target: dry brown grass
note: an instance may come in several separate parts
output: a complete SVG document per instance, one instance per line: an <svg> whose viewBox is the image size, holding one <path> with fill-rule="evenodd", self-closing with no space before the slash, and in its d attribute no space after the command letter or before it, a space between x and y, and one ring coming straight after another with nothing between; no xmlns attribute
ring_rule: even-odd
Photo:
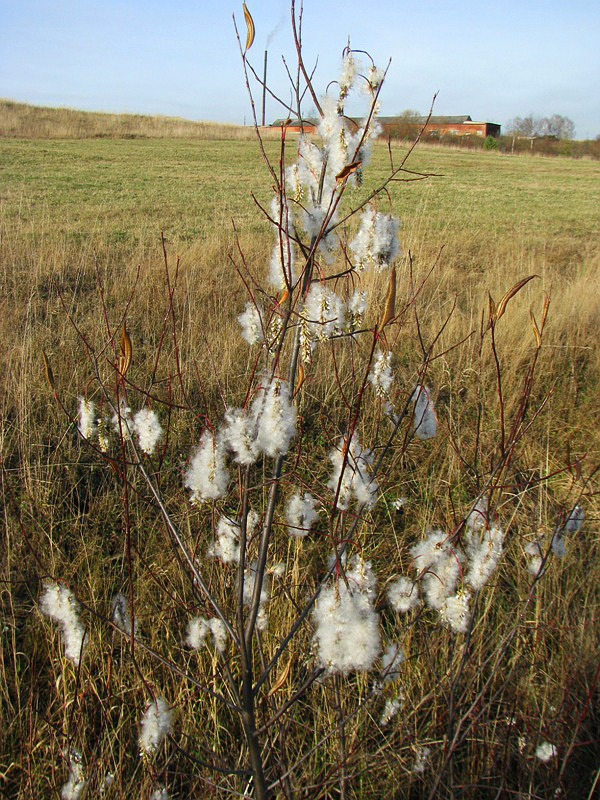
<svg viewBox="0 0 600 800"><path fill-rule="evenodd" d="M254 128L207 121L194 121L170 116L96 112L87 112L66 108L41 107L7 100L0 100L0 136L42 139L135 138L153 138L219 140L253 140L255 136ZM272 131L267 128L262 131L265 138L278 138L278 130Z"/></svg>
<svg viewBox="0 0 600 800"><path fill-rule="evenodd" d="M106 149L75 150L88 168L77 180L98 191L99 204L71 203L77 189L61 182L76 158L68 158L39 196L35 158L6 191L0 248L3 381L0 390L5 545L2 580L3 646L0 667L0 712L4 734L0 771L6 797L53 798L68 774L61 754L69 740L83 751L91 792L99 792L108 771L117 777L107 797L149 797L157 779L169 784L173 797L226 797L206 784L210 773L178 756L145 764L137 756L137 724L145 702L146 681L176 707L176 741L200 757L238 753L239 723L138 647L135 668L122 641L101 622L114 592L133 586L143 642L217 691L224 686L219 664L207 651L193 655L180 644L188 616L203 607L175 559L142 482L132 473L130 487L131 575L124 554L123 486L97 455L83 447L45 382L42 351L50 356L60 400L71 415L86 385L93 394L92 370L76 326L101 353L101 372L110 382L113 349L106 325L117 339L125 310L135 349L130 380L146 388L169 304L157 227L134 210L173 167L158 172L129 196L109 204L94 167L94 156L109 157ZM585 527L562 561L554 560L523 619L516 618L531 585L522 546L539 530L550 531L561 511L572 504L599 457L597 331L599 322L600 254L592 215L581 198L576 226L574 206L541 216L549 188L594 179L580 164L568 175L563 162L519 178L529 195L518 216L501 210L511 178L501 183L502 170L516 167L488 156L424 152L449 176L439 191L450 193L446 205L432 187L402 186L394 198L405 221L403 237L413 256L413 283L418 285L445 250L416 300L424 338L431 338L457 303L440 343L440 352L479 328L489 292L497 299L523 275L539 274L512 302L497 328L507 414L513 414L534 342L528 315L531 305L539 319L544 292L552 289L550 315L531 408L553 391L504 482L496 508L507 530L507 558L485 593L459 688L470 702L490 678L482 714L458 752L452 777L461 797L487 797L489 786L542 798L555 789L560 761L543 768L532 755L537 739L553 741L563 757L574 742L561 782L566 798L587 798L596 773L600 724L597 711L598 597L597 498L588 486ZM223 398L240 403L253 356L240 340L236 318L246 299L234 263L244 272L228 220L233 215L246 264L257 277L263 274L272 242L248 201L255 161L244 175L227 148L218 168L212 148L213 183L219 183L220 203L207 191L196 210L199 232L189 236L182 227L178 194L189 191L183 175L153 214L166 220L171 278L180 256L178 284L173 303L184 390L192 408L173 412L161 482L173 516L191 548L203 557L212 529L210 509L191 510L181 487L181 469L207 415L219 420ZM451 528L473 498L474 477L459 457L472 458L475 442L474 422L481 395L485 400L481 469L488 469L497 440L498 410L490 351L479 357L476 336L432 363L427 381L434 387L440 422L439 438L392 454L383 482L384 497L358 531L356 544L374 564L381 581L409 569L409 548L431 524ZM450 675L455 675L463 650L432 618L399 622L385 611L384 629L401 639L407 654L402 712L387 729L378 726L380 708L367 705L348 723L348 741L355 754L351 797L424 797L443 755ZM275 584L264 651L270 654L323 569L328 547L321 537L291 543L281 527L272 557L288 563L290 596ZM308 448L304 464L317 485L326 482L327 452L344 419L342 408L322 401L332 393L330 355L318 353L299 402ZM79 673L63 658L59 632L36 609L40 583L50 575L70 583L87 609L91 645ZM312 747L336 717L332 684L316 685L290 720L280 752L291 761ZM414 385L420 359L411 313L389 330L402 396ZM306 798L338 796L313 786L324 779L339 755L335 735L308 758L294 780ZM185 404L169 331L152 393L168 402ZM290 681L260 707L261 716L287 696L311 664L309 628L296 640ZM369 697L370 681L363 676L348 678L347 712ZM204 559L206 574L226 603L232 591L228 575ZM381 403L370 401L360 434L368 441L380 426ZM515 624L518 632L500 665L481 666ZM433 766L421 777L411 772L416 746L430 746ZM398 302L412 295L407 253L399 266ZM378 318L386 278L364 281L375 300L369 323ZM572 459L582 457L582 477L567 469L567 441ZM403 495L410 499L403 513L394 513L390 502ZM359 361L368 347L358 343L353 356ZM239 164L249 160L242 141ZM243 791L242 782L231 780L228 787Z"/></svg>

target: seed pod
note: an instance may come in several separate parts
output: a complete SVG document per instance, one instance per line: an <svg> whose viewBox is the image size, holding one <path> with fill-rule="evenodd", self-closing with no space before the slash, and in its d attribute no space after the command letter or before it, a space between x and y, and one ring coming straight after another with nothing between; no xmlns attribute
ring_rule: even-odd
<svg viewBox="0 0 600 800"><path fill-rule="evenodd" d="M119 359L119 371L124 378L132 362L132 344L131 339L126 329L126 325L124 321L122 329L120 346L121 352Z"/></svg>
<svg viewBox="0 0 600 800"><path fill-rule="evenodd" d="M255 35L255 29L253 19L248 10L245 2L243 2L243 11L245 20L247 27L247 37L245 50L246 52L249 50L253 43Z"/></svg>
<svg viewBox="0 0 600 800"><path fill-rule="evenodd" d="M299 391L303 384L305 380L305 372L303 364L299 362L298 366L297 377L296 381L295 394Z"/></svg>

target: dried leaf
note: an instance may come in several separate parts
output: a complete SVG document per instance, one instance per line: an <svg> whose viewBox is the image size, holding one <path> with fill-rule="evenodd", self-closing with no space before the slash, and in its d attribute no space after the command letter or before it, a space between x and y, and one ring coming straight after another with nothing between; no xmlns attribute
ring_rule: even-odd
<svg viewBox="0 0 600 800"><path fill-rule="evenodd" d="M297 378L296 382L295 393L299 391L304 382L305 378L305 372L303 364L299 362L297 373Z"/></svg>
<svg viewBox="0 0 600 800"><path fill-rule="evenodd" d="M362 166L362 160L357 160L343 167L343 168L336 176L336 182L341 183L345 180L358 169Z"/></svg>
<svg viewBox="0 0 600 800"><path fill-rule="evenodd" d="M121 352L119 360L119 371L123 377L125 376L132 362L132 344L131 339L126 329L125 321L123 324L120 344Z"/></svg>
<svg viewBox="0 0 600 800"><path fill-rule="evenodd" d="M243 2L243 11L245 20L247 27L246 53L249 50L253 43L255 35L255 29L253 19L248 10L245 2Z"/></svg>
<svg viewBox="0 0 600 800"><path fill-rule="evenodd" d="M280 299L279 297L278 304L279 306L283 306L284 303L286 303L290 296L289 291L286 287L282 293Z"/></svg>
<svg viewBox="0 0 600 800"><path fill-rule="evenodd" d="M542 343L542 337L535 318L532 308L530 308L530 315L532 326L536 340L538 349Z"/></svg>
<svg viewBox="0 0 600 800"><path fill-rule="evenodd" d="M505 293L497 307L495 321L499 320L501 318L505 311L507 304L511 298L515 296L529 281L538 276L534 274L520 280L509 290Z"/></svg>
<svg viewBox="0 0 600 800"><path fill-rule="evenodd" d="M108 456L105 456L106 461L111 469L119 479L123 480L123 474L120 464L112 458Z"/></svg>
<svg viewBox="0 0 600 800"><path fill-rule="evenodd" d="M282 671L280 675L275 682L267 695L267 698L271 696L276 692L283 687L286 682L290 672L293 658L291 655L287 664Z"/></svg>
<svg viewBox="0 0 600 800"><path fill-rule="evenodd" d="M496 322L497 318L497 312L495 303L491 295L488 292L489 304L489 321L488 328L492 326Z"/></svg>
<svg viewBox="0 0 600 800"><path fill-rule="evenodd" d="M385 326L395 317L396 283L396 269L392 267L388 288L385 308L377 329L381 332Z"/></svg>
<svg viewBox="0 0 600 800"><path fill-rule="evenodd" d="M55 383L52 369L48 358L45 352L46 351L42 351L42 355L45 369L45 373L47 381L51 389L55 390Z"/></svg>
<svg viewBox="0 0 600 800"><path fill-rule="evenodd" d="M548 310L549 310L550 298L547 292L545 295L544 304L541 322L541 330L543 331L547 318Z"/></svg>

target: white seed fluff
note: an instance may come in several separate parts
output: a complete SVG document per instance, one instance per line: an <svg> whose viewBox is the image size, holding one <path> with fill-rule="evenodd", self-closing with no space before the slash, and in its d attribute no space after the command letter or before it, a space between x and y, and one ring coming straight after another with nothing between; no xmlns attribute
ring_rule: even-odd
<svg viewBox="0 0 600 800"><path fill-rule="evenodd" d="M585 518L584 510L580 505L576 505L571 511L564 525L563 530L565 533L570 534L577 533L581 528Z"/></svg>
<svg viewBox="0 0 600 800"><path fill-rule="evenodd" d="M356 500L357 506L369 508L374 502L378 491L378 483L370 477L369 469L373 460L373 453L369 450L363 450L354 433L348 445L347 437L342 437L337 446L329 454L333 469L327 485L337 497L337 509L346 510L353 496ZM346 462L344 464L344 451L347 447L347 454Z"/></svg>
<svg viewBox="0 0 600 800"><path fill-rule="evenodd" d="M289 535L297 537L305 537L311 528L313 523L318 519L318 514L315 507L316 502L310 493L306 492L302 496L298 491L289 499L286 511L287 528Z"/></svg>
<svg viewBox="0 0 600 800"><path fill-rule="evenodd" d="M440 619L446 624L456 633L464 633L467 631L470 617L470 613L468 603L471 595L467 592L459 591L457 594L447 597L440 611Z"/></svg>
<svg viewBox="0 0 600 800"><path fill-rule="evenodd" d="M116 626L127 635L131 635L132 628L129 602L122 593L116 593L111 600L111 608L110 619Z"/></svg>
<svg viewBox="0 0 600 800"><path fill-rule="evenodd" d="M402 705L402 700L401 696L394 698L388 698L387 700L379 721L380 726L386 726L389 722L399 711Z"/></svg>
<svg viewBox="0 0 600 800"><path fill-rule="evenodd" d="M271 381L269 385L261 389L253 401L251 411L255 424L256 435L255 442L257 448L268 456L273 457L285 454L296 431L296 408L290 398L289 385L276 378Z"/></svg>
<svg viewBox="0 0 600 800"><path fill-rule="evenodd" d="M402 647L397 641L389 644L381 658L381 670L384 682L387 683L395 681L399 678L401 665L407 660Z"/></svg>
<svg viewBox="0 0 600 800"><path fill-rule="evenodd" d="M211 633L215 647L220 652L224 652L227 639L227 632L224 623L219 618L215 617L207 620L199 616L189 620L187 634L185 642L191 649L197 650L204 646L207 635Z"/></svg>
<svg viewBox="0 0 600 800"><path fill-rule="evenodd" d="M133 419L133 425L138 438L140 447L146 454L151 455L154 451L159 440L163 433L157 414L153 410L146 408L141 408L135 415Z"/></svg>
<svg viewBox="0 0 600 800"><path fill-rule="evenodd" d="M267 614L267 610L270 594L270 588L267 576L265 576L261 587L256 625L259 631L265 630L268 622ZM245 572L244 576L243 599L245 605L250 605L254 594L257 572L257 565L255 561Z"/></svg>
<svg viewBox="0 0 600 800"><path fill-rule="evenodd" d="M62 800L79 800L86 785L86 780L83 768L83 760L80 751L73 747L71 747L67 757L69 768L69 774L67 782L61 787L61 796Z"/></svg>
<svg viewBox="0 0 600 800"><path fill-rule="evenodd" d="M554 536L552 542L552 549L555 555L560 558L564 557L566 553L566 544L565 539L561 532L557 532Z"/></svg>
<svg viewBox="0 0 600 800"><path fill-rule="evenodd" d="M483 527L487 527L488 523L488 508L489 502L486 495L482 495L478 497L474 506L467 517L465 522L467 527L471 530L479 530Z"/></svg>
<svg viewBox="0 0 600 800"><path fill-rule="evenodd" d="M251 416L242 409L234 408L225 411L225 425L222 431L223 440L226 445L234 454L234 459L238 464L247 465L254 463L260 454L255 435L255 423Z"/></svg>
<svg viewBox="0 0 600 800"><path fill-rule="evenodd" d="M85 629L79 618L80 607L71 591L64 585L51 582L45 585L43 593L40 598L40 608L43 613L58 622L62 628L62 636L66 657L72 660L78 666L84 645Z"/></svg>
<svg viewBox="0 0 600 800"><path fill-rule="evenodd" d="M379 272L388 267L398 252L398 241L397 237L398 221L390 215L385 215L370 207L362 214L358 232L349 245L349 249L353 252L356 261L355 266L358 271L373 266Z"/></svg>
<svg viewBox="0 0 600 800"><path fill-rule="evenodd" d="M93 439L97 431L95 420L95 415L94 402L80 396L79 401L79 419L78 430L83 437L89 440Z"/></svg>
<svg viewBox="0 0 600 800"><path fill-rule="evenodd" d="M313 348L316 341L324 341L333 336L344 331L346 306L340 297L330 289L319 283L314 283L308 291L302 312L302 317L306 322L306 329Z"/></svg>
<svg viewBox="0 0 600 800"><path fill-rule="evenodd" d="M549 742L542 742L536 749L536 757L541 761L545 763L556 757L557 753L557 748Z"/></svg>
<svg viewBox="0 0 600 800"><path fill-rule="evenodd" d="M454 591L460 572L460 563L463 557L462 552L456 547L451 547L446 534L438 529L430 532L426 539L413 546L410 551L413 559L413 566L420 574L426 571L422 578L422 584L426 600L429 606L440 611L445 601Z"/></svg>
<svg viewBox="0 0 600 800"><path fill-rule="evenodd" d="M141 722L141 732L139 738L139 744L143 753L150 754L154 752L160 745L164 739L172 731L172 711L166 700L159 696L156 700L151 702L147 707Z"/></svg>
<svg viewBox="0 0 600 800"><path fill-rule="evenodd" d="M562 558L566 552L566 536L572 534L576 533L581 529L585 516L583 509L580 505L576 505L571 511L568 516L563 527L558 529L554 534L552 542L552 549L555 555Z"/></svg>
<svg viewBox="0 0 600 800"><path fill-rule="evenodd" d="M437 418L435 413L430 391L427 386L417 386L412 394L411 401L414 404L412 426L412 430L416 438L423 440L429 439L435 437L437 430Z"/></svg>
<svg viewBox="0 0 600 800"><path fill-rule="evenodd" d="M229 474L225 468L225 461L226 449L222 437L216 436L207 428L201 436L200 443L191 460L185 475L185 486L191 490L190 503L199 504L208 500L219 498L226 492L229 480Z"/></svg>
<svg viewBox="0 0 600 800"><path fill-rule="evenodd" d="M199 616L193 618L188 621L188 628L185 642L191 649L198 650L203 646L206 637L210 630L208 623L203 617Z"/></svg>
<svg viewBox="0 0 600 800"><path fill-rule="evenodd" d="M215 617L208 620L208 624L211 631L216 649L221 653L225 651L227 640L227 631L225 625L221 619Z"/></svg>
<svg viewBox="0 0 600 800"><path fill-rule="evenodd" d="M368 589L364 591L350 583L350 588L341 580L323 588L313 611L316 628L315 638L318 648L318 657L321 664L330 674L337 673L347 674L353 671L363 671L371 668L380 651L380 635L378 618L373 605L373 592ZM370 574L370 565L363 565L363 570ZM359 576L360 570L356 568L354 578ZM370 576L367 583L375 580Z"/></svg>
<svg viewBox="0 0 600 800"><path fill-rule="evenodd" d="M413 765L412 772L416 774L423 774L430 757L431 753L431 749L428 747L421 747L416 750L415 760Z"/></svg>
<svg viewBox="0 0 600 800"><path fill-rule="evenodd" d="M469 560L469 568L464 578L476 591L481 589L487 582L492 574L496 570L503 553L504 531L498 526L493 526L483 532L481 540L477 534L471 531L467 531L465 536L466 550Z"/></svg>
<svg viewBox="0 0 600 800"><path fill-rule="evenodd" d="M218 558L225 564L240 561L240 550L239 539L241 531L239 523L226 517L221 517L217 525L217 540L210 545L208 549L208 556L214 558Z"/></svg>
<svg viewBox="0 0 600 800"><path fill-rule="evenodd" d="M356 330L360 325L367 308L367 296L366 291L361 291L356 289L348 301L347 306L347 310L350 316L349 329L352 331Z"/></svg>
<svg viewBox="0 0 600 800"><path fill-rule="evenodd" d="M354 83L357 73L357 66L352 51L347 51L343 58L342 63L339 81L340 89L340 96L345 96Z"/></svg>
<svg viewBox="0 0 600 800"><path fill-rule="evenodd" d="M388 585L387 592L388 600L393 610L399 613L405 613L417 607L420 603L418 588L417 583L406 577L400 577Z"/></svg>
<svg viewBox="0 0 600 800"><path fill-rule="evenodd" d="M283 248L278 241L273 250L269 266L269 274L268 278L269 282L276 290L283 290L286 285L286 275L289 282L293 283L295 279L293 272L294 262L294 253L293 248L287 246L287 244L284 239ZM282 248L283 250L283 260L282 257Z"/></svg>
<svg viewBox="0 0 600 800"><path fill-rule="evenodd" d="M529 573L535 576L537 576L542 566L543 558L542 548L540 539L536 539L528 544L524 549L526 554L530 557L528 568Z"/></svg>
<svg viewBox="0 0 600 800"><path fill-rule="evenodd" d="M242 330L242 337L249 345L253 345L263 339L263 332L261 314L259 310L254 303L247 302L244 311L237 318Z"/></svg>
<svg viewBox="0 0 600 800"><path fill-rule="evenodd" d="M393 380L391 365L392 351L385 353L377 349L368 379L374 388L378 397L387 397Z"/></svg>
<svg viewBox="0 0 600 800"><path fill-rule="evenodd" d="M131 415L131 409L123 398L121 398L118 411L116 409L112 419L112 425L114 430L117 434L122 435L123 440L126 441L131 437L133 430L133 421Z"/></svg>

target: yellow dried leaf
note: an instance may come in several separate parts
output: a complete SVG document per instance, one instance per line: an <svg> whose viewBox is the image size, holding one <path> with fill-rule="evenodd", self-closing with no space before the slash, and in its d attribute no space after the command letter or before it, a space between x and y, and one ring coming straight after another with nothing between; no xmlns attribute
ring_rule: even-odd
<svg viewBox="0 0 600 800"><path fill-rule="evenodd" d="M287 664L282 671L280 675L275 682L267 695L267 698L271 696L276 692L283 687L286 682L290 672L292 663L293 657L291 656Z"/></svg>
<svg viewBox="0 0 600 800"><path fill-rule="evenodd" d="M353 173L362 166L362 160L358 160L343 167L343 168L336 176L336 182L340 183L344 181Z"/></svg>
<svg viewBox="0 0 600 800"><path fill-rule="evenodd" d="M508 302L513 297L532 279L539 276L535 275L531 275L520 280L509 290L505 293L497 307L495 321L499 320L504 313Z"/></svg>
<svg viewBox="0 0 600 800"><path fill-rule="evenodd" d="M550 296L546 293L545 295L544 304L541 322L541 330L543 330L546 322L550 301Z"/></svg>
<svg viewBox="0 0 600 800"><path fill-rule="evenodd" d="M255 34L255 29L253 19L248 10L245 2L243 2L243 11L245 20L247 27L247 37L245 50L248 51L252 45L254 40Z"/></svg>
<svg viewBox="0 0 600 800"><path fill-rule="evenodd" d="M530 308L530 315L532 327L536 339L538 349L541 345L542 341L541 333L538 327L532 308Z"/></svg>
<svg viewBox="0 0 600 800"><path fill-rule="evenodd" d="M295 390L296 394L300 389L304 382L305 378L305 372L303 364L299 362L297 373L297 377Z"/></svg>

